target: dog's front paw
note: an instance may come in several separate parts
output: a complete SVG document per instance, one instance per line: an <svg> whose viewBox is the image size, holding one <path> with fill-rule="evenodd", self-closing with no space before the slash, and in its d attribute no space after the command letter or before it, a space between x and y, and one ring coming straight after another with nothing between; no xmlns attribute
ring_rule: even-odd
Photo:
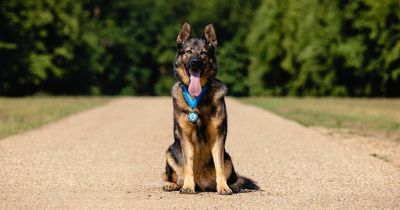
<svg viewBox="0 0 400 210"><path fill-rule="evenodd" d="M196 192L194 186L184 186L180 189L180 193L183 194L195 194Z"/></svg>
<svg viewBox="0 0 400 210"><path fill-rule="evenodd" d="M230 195L234 192L227 186L218 186L217 189L217 193L221 195Z"/></svg>

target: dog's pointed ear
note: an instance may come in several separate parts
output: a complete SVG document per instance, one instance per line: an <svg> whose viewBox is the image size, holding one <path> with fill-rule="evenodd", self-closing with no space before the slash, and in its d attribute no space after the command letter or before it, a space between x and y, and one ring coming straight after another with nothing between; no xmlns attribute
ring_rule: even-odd
<svg viewBox="0 0 400 210"><path fill-rule="evenodd" d="M182 24L181 29L176 40L177 46L181 46L183 43L192 37L192 34L191 27L188 21L186 21Z"/></svg>
<svg viewBox="0 0 400 210"><path fill-rule="evenodd" d="M202 35L202 38L207 41L208 44L213 47L216 48L217 44L217 39L215 30L212 23L211 23L206 26Z"/></svg>

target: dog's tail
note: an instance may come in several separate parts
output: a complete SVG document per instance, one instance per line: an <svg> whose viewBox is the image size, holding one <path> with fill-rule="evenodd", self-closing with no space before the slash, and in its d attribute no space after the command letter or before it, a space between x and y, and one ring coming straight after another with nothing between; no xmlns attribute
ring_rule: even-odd
<svg viewBox="0 0 400 210"><path fill-rule="evenodd" d="M260 190L259 186L256 183L256 182L248 178L242 176L238 176L236 182L229 187L235 192L238 192L252 190Z"/></svg>

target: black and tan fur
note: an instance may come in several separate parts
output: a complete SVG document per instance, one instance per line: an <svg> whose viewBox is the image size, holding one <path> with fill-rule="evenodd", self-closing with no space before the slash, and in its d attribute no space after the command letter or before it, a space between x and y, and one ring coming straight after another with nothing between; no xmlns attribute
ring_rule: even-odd
<svg viewBox="0 0 400 210"><path fill-rule="evenodd" d="M164 176L165 183L163 187L164 191L171 191L180 190L181 193L186 193L190 194L199 191L216 191L220 194L228 195L234 192L238 192L242 189L258 189L258 186L249 179L237 175L234 169L231 158L225 150L225 144L227 133L227 116L224 96L227 91L226 86L220 81L216 79L216 75L217 71L215 53L217 42L215 31L212 23L206 26L201 39L192 38L191 28L189 23L185 22L182 26L181 30L177 38L177 53L174 65L174 73L179 82L174 85L171 92L173 98L174 118L174 142L168 149L166 155L166 170ZM201 71L200 82L202 87L206 86L209 87L202 97L200 102L194 111L198 113L199 118L196 123L192 123L187 120L187 115L191 110L184 99L181 86L184 85L188 86L190 80L188 68L189 59L193 56L200 57L204 65Z"/></svg>

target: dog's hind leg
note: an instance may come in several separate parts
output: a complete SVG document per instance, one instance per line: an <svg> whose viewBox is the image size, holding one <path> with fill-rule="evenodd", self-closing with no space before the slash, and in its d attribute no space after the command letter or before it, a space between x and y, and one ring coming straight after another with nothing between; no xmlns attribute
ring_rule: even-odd
<svg viewBox="0 0 400 210"><path fill-rule="evenodd" d="M168 163L166 163L166 171L164 175L164 181L163 190L166 191L176 191L180 189L182 187L177 184L177 179L176 174Z"/></svg>
<svg viewBox="0 0 400 210"><path fill-rule="evenodd" d="M180 167L176 161L176 158L174 158L170 148L167 152L166 157L166 169L164 175L164 181L163 190L166 191L176 191L181 189L183 185L182 181L182 167Z"/></svg>

